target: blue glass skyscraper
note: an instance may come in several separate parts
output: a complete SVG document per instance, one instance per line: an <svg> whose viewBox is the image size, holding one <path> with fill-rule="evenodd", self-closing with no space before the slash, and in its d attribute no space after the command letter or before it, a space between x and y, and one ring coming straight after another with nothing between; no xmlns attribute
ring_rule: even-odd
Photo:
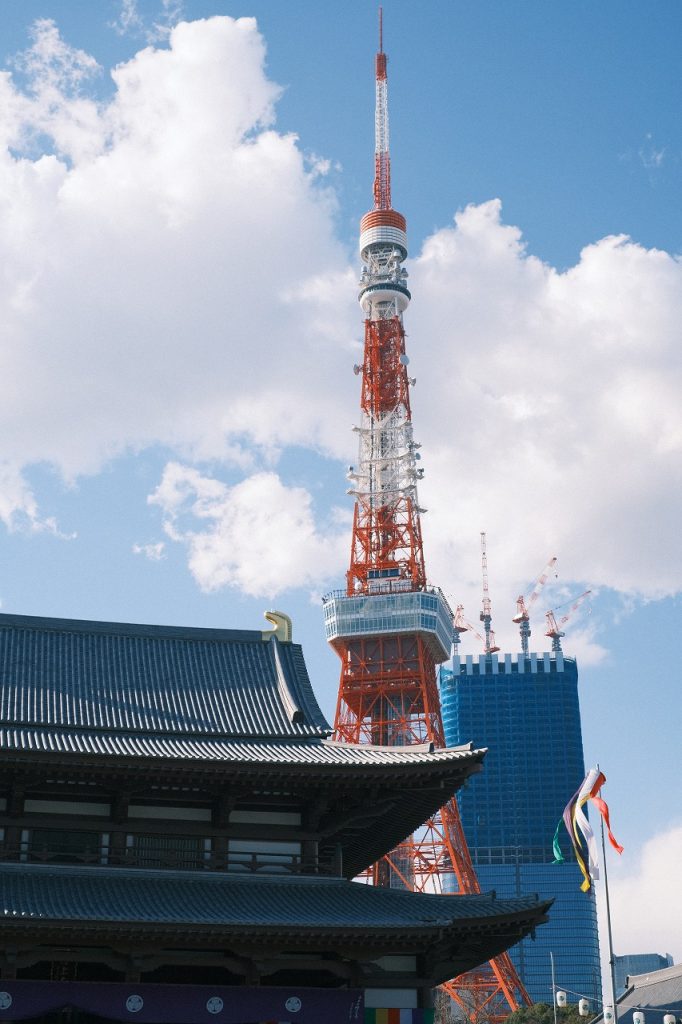
<svg viewBox="0 0 682 1024"><path fill-rule="evenodd" d="M551 952L554 959L557 987L589 998L596 1009L602 998L595 895L580 891L582 876L570 852L565 830L562 839L565 863L553 864L552 839L563 809L585 776L575 660L558 653L453 658L449 668L441 668L441 697L446 741L450 746L472 740L475 746L489 747L483 772L472 778L458 796L462 823L482 890L494 889L500 897L530 891L555 898L549 922L539 929L535 940L525 939L509 952L533 1002L552 1002Z"/></svg>
<svg viewBox="0 0 682 1024"><path fill-rule="evenodd" d="M651 973L673 966L673 957L669 954L647 953L615 956L614 970L617 996L622 995L627 987L626 982L629 976Z"/></svg>

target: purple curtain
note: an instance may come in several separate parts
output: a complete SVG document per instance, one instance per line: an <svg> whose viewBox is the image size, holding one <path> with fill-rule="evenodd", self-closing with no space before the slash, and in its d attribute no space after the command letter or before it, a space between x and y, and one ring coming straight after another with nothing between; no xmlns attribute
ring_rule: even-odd
<svg viewBox="0 0 682 1024"><path fill-rule="evenodd" d="M257 1022L285 1022L293 1024L363 1024L364 999L362 990L306 988L255 987L92 982L4 981L0 979L0 1022L26 1020L67 1007L91 1013L116 1021L128 1021L139 1024L249 1024Z"/></svg>

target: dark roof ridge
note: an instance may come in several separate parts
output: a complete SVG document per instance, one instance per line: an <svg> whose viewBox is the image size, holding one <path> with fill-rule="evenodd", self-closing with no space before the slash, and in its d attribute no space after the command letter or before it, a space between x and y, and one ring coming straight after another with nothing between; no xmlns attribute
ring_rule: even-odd
<svg viewBox="0 0 682 1024"><path fill-rule="evenodd" d="M268 642L272 634L268 631L257 630L237 629L226 629L215 627L173 626L157 624L134 623L22 615L7 613L0 613L0 628L20 628L39 631L86 633L101 635L132 636L141 637L223 642Z"/></svg>

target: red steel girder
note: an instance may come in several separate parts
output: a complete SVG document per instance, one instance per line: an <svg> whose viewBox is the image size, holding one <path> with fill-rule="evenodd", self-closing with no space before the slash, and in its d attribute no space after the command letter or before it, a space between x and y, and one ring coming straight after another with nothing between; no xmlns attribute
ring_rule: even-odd
<svg viewBox="0 0 682 1024"><path fill-rule="evenodd" d="M400 319L396 316L388 319L365 320L364 360L362 370L361 408L365 412L378 418L390 413L399 406L403 408L407 419L411 419L409 389L405 355L405 333Z"/></svg>
<svg viewBox="0 0 682 1024"><path fill-rule="evenodd" d="M438 747L445 746L443 726L433 658L421 637L410 635L385 635L335 641L334 646L342 661L342 667L335 723L335 736L345 742L401 745L431 741ZM454 797L416 833L375 864L367 875L375 885L399 884L410 890L456 895L480 893L480 889L462 826L457 803ZM525 1004L530 1006L530 999L507 953L503 953L484 965L444 984L442 988L455 1001L471 1024L501 1024L510 1012Z"/></svg>

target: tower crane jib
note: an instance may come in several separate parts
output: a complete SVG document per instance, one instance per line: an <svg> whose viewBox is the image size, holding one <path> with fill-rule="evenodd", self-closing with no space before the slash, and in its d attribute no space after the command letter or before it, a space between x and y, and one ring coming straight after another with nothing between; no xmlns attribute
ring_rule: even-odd
<svg viewBox="0 0 682 1024"><path fill-rule="evenodd" d="M574 599L568 611L557 621L554 613L566 605L559 606L560 608L546 612L546 617L547 629L545 635L551 638L552 642L552 652L557 653L562 653L561 640L565 635L561 627L567 623L578 609L591 594L592 590L587 590Z"/></svg>
<svg viewBox="0 0 682 1024"><path fill-rule="evenodd" d="M524 657L527 658L529 653L529 640L531 633L529 620L531 608L539 596L557 562L557 558L553 555L538 577L531 592L526 599L522 593L517 599L517 612L512 621L520 626L521 646Z"/></svg>

